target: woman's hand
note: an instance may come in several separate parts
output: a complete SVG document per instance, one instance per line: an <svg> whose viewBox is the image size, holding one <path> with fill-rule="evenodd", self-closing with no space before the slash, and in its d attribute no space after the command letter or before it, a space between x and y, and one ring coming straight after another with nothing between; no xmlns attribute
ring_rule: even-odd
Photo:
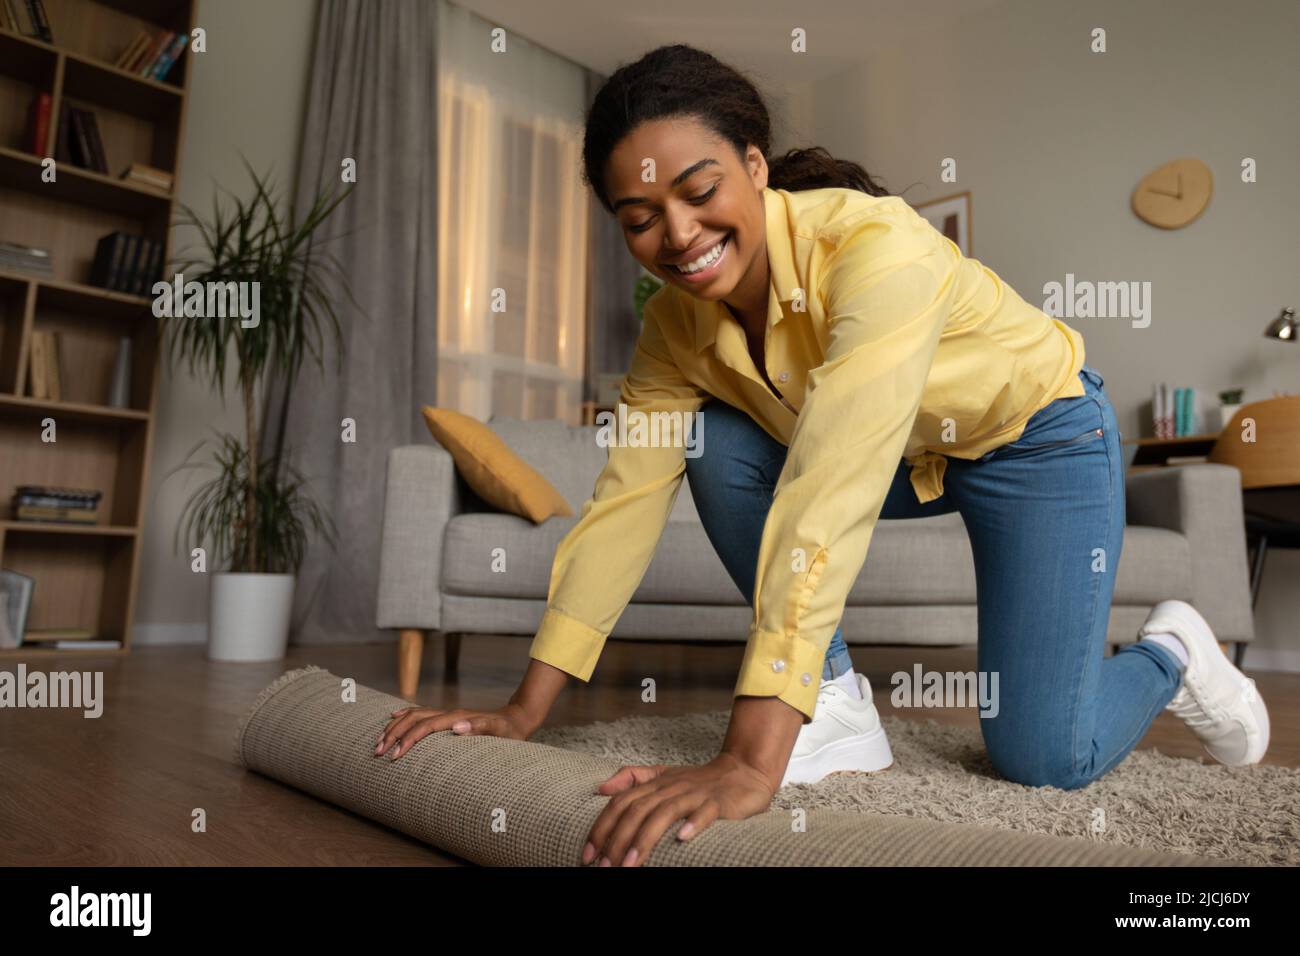
<svg viewBox="0 0 1300 956"><path fill-rule="evenodd" d="M526 741L542 723L517 704L511 703L495 710L440 709L425 707L407 707L391 712L392 719L379 738L374 755L396 759L409 751L413 745L428 734L449 729L458 734L495 736Z"/></svg>
<svg viewBox="0 0 1300 956"><path fill-rule="evenodd" d="M597 789L598 793L614 795L595 822L583 853L584 865L598 859L600 865L639 866L673 822L685 817L687 821L677 833L678 840L690 839L718 819L743 819L768 810L775 788L769 776L725 751L703 766L679 767L663 765L623 767Z"/></svg>

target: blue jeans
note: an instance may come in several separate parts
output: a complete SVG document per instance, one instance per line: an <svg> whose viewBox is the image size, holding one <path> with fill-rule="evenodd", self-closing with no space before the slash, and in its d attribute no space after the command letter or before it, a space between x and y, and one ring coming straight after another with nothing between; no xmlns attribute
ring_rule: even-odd
<svg viewBox="0 0 1300 956"><path fill-rule="evenodd" d="M991 762L1003 777L1031 786L1081 787L1107 773L1129 753L1180 687L1182 668L1172 652L1151 642L1128 644L1108 658L1103 653L1125 522L1125 480L1117 422L1099 373L1085 365L1080 374L1086 395L1059 398L1031 416L1021 437L974 460L947 458L943 497L921 505L910 483L910 466L901 461L880 513L881 519L907 519L959 511L970 539L976 572L978 615L978 671L998 675L998 710L979 721ZM716 399L704 404L708 425L700 456L686 459L691 492L709 539L751 608L758 552L765 520L788 451L744 413ZM853 667L839 627L828 646L823 679L833 678Z"/></svg>

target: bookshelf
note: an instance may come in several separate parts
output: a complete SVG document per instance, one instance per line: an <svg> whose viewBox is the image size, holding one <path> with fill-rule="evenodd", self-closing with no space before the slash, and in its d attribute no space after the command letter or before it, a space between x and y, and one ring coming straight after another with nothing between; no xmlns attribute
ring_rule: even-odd
<svg viewBox="0 0 1300 956"><path fill-rule="evenodd" d="M164 243L166 260L171 260L170 227L175 215L175 192L117 178L131 164L142 163L178 176L191 58L187 50L163 79L150 79L113 65L140 32L192 32L197 0L43 0L53 34L52 44L0 27L0 241L50 250L50 274L0 268L0 566L36 579L27 630L75 629L122 643L117 653L128 653L140 558L144 504L156 410L162 332L149 298L91 285L91 269L99 239L118 230ZM100 489L98 523L85 525L17 520L10 501L20 484ZM94 112L108 167L107 174L60 161L55 182L43 181L44 158L55 157L64 105ZM31 397L32 333L59 333L61 394L59 401ZM132 370L126 407L107 404L119 339L131 340ZM29 114L34 99L43 92L52 98L48 130L41 144L32 144ZM36 644L0 650L0 658L77 653ZM41 441L44 420L56 421L57 441Z"/></svg>

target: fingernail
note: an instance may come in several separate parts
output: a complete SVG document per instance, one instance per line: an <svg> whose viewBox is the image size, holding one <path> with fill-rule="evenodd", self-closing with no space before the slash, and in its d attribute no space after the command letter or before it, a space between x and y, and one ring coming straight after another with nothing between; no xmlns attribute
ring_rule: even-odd
<svg viewBox="0 0 1300 956"><path fill-rule="evenodd" d="M634 865L638 856L638 851L635 847L629 850L623 861L622 866L629 867Z"/></svg>
<svg viewBox="0 0 1300 956"><path fill-rule="evenodd" d="M452 725L453 731L458 733L465 732L470 730L470 725L468 721L460 721Z"/></svg>
<svg viewBox="0 0 1300 956"><path fill-rule="evenodd" d="M694 832L694 825L688 822L681 827L678 832L678 838L683 840L689 838Z"/></svg>
<svg viewBox="0 0 1300 956"><path fill-rule="evenodd" d="M401 743L395 745L388 751L386 756L390 759L394 759L397 755L401 748Z"/></svg>
<svg viewBox="0 0 1300 956"><path fill-rule="evenodd" d="M594 857L596 852L593 843L587 842L583 849L582 858L584 865L589 864Z"/></svg>
<svg viewBox="0 0 1300 956"><path fill-rule="evenodd" d="M607 867L612 866L611 862L607 858L602 856L598 865L602 867Z"/></svg>

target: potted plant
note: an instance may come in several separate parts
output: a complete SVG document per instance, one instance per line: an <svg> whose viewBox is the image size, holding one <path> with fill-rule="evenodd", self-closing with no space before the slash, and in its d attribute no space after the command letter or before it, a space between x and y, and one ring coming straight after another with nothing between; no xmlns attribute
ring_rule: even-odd
<svg viewBox="0 0 1300 956"><path fill-rule="evenodd" d="M1236 388L1218 392L1220 403L1219 409L1220 421L1219 426L1220 430L1226 428L1232 421L1241 406L1244 393L1244 388Z"/></svg>
<svg viewBox="0 0 1300 956"><path fill-rule="evenodd" d="M634 308L639 320L643 321L643 311L645 303L664 283L643 268L634 285L633 296Z"/></svg>
<svg viewBox="0 0 1300 956"><path fill-rule="evenodd" d="M252 319L239 309L211 308L214 298L207 296L204 314L174 306L163 311L167 351L173 363L185 365L193 376L209 379L223 397L228 368L234 373L243 403L245 435L217 433L217 447L211 463L217 473L190 497L177 524L176 539L185 538L190 548L203 547L213 568L224 567L211 575L208 658L229 661L275 660L283 657L287 644L295 581L310 535L317 534L333 547L336 527L308 493L305 478L288 462L286 449L266 456L259 452L256 406L264 374L271 373L292 381L309 353L320 368L325 335L341 343L340 327L326 283L331 279L350 297L344 275L335 260L320 249L316 232L351 190L332 195L321 191L300 221L283 209L269 182L249 168L254 194L246 200L232 195L229 209L214 195L212 216L205 219L185 205L179 221L197 231L199 254L178 264L176 285L189 303L191 289L236 289L255 306ZM203 467L190 461L204 442L199 442L179 468Z"/></svg>

